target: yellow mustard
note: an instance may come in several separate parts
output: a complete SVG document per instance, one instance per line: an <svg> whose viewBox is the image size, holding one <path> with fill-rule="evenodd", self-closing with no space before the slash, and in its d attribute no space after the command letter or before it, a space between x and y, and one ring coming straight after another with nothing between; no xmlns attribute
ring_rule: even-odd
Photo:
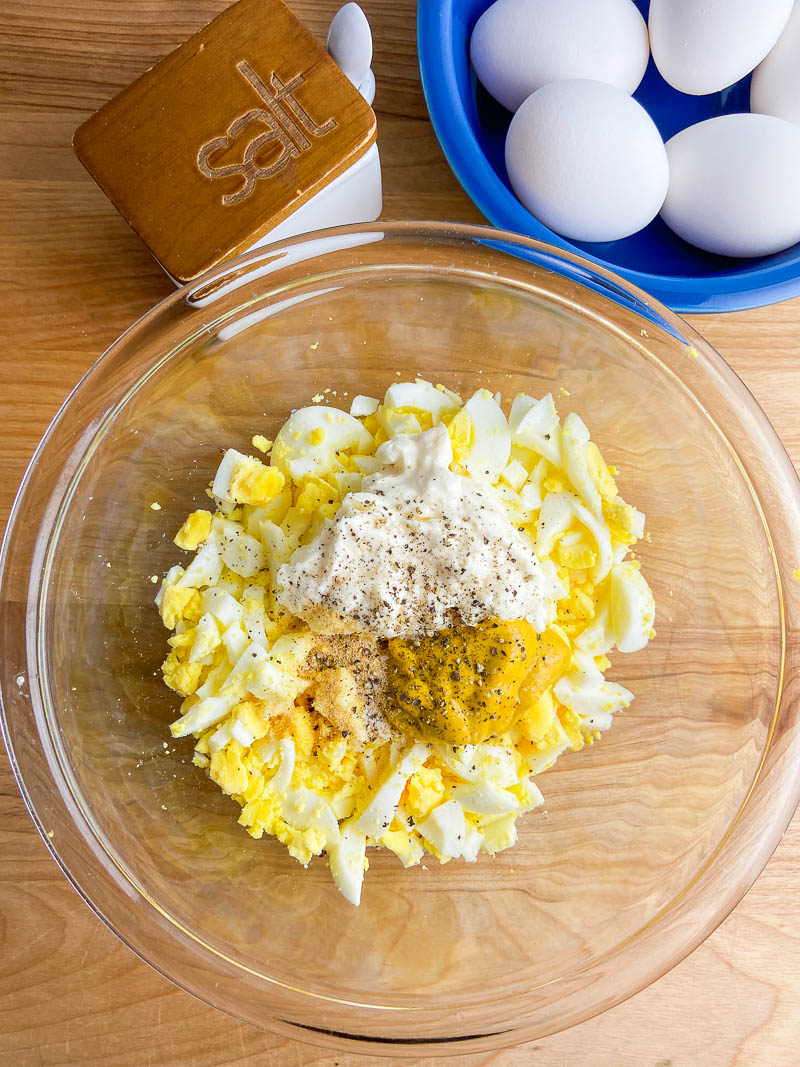
<svg viewBox="0 0 800 1067"><path fill-rule="evenodd" d="M570 656L570 648L557 633L548 630L540 634L526 621L504 621L492 619L475 627L464 626L448 629L418 641L391 639L388 644L391 666L390 677L396 708L389 713L395 725L404 732L428 741L444 741L456 744L477 744L510 728L525 710L520 698L522 690L526 706L564 672Z"/></svg>

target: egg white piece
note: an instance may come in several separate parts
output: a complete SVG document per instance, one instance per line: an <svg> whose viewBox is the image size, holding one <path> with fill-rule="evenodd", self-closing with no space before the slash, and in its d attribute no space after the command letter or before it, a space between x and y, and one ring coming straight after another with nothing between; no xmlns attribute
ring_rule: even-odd
<svg viewBox="0 0 800 1067"><path fill-rule="evenodd" d="M610 652L614 646L615 640L611 627L610 610L607 598L598 604L598 609L594 618L582 633L576 638L575 647L594 656L599 656Z"/></svg>
<svg viewBox="0 0 800 1067"><path fill-rule="evenodd" d="M241 698L236 693L227 695L211 696L200 700L170 726L173 737L182 737L194 732L203 730L212 725L228 714L234 705Z"/></svg>
<svg viewBox="0 0 800 1067"><path fill-rule="evenodd" d="M653 595L644 577L634 561L628 560L614 565L612 569L609 594L610 622L616 645L620 652L629 653L641 650L649 642L655 617L655 603Z"/></svg>
<svg viewBox="0 0 800 1067"><path fill-rule="evenodd" d="M796 3L784 30L774 47L753 73L751 84L750 101L751 111L781 118L800 126L800 3Z"/></svg>
<svg viewBox="0 0 800 1067"><path fill-rule="evenodd" d="M560 421L553 399L552 394L548 393L538 401L524 394L519 394L514 398L509 418L509 424L512 434L512 443L521 445L535 452L558 467L561 460L561 430Z"/></svg>
<svg viewBox="0 0 800 1067"><path fill-rule="evenodd" d="M326 847L330 848L331 844L339 840L340 834L338 821L330 805L318 795L304 786L300 786L287 793L283 801L282 815L286 822L302 830L310 829L322 831L326 837ZM236 727L234 727L234 736L236 736Z"/></svg>
<svg viewBox="0 0 800 1067"><path fill-rule="evenodd" d="M481 829L483 836L482 851L492 855L513 846L517 840L517 830L515 822L516 816L513 812L509 814L481 821Z"/></svg>
<svg viewBox="0 0 800 1067"><path fill-rule="evenodd" d="M368 416L376 412L380 403L379 399L360 394L354 397L351 403L350 414L355 417L359 417Z"/></svg>
<svg viewBox="0 0 800 1067"><path fill-rule="evenodd" d="M587 449L590 439L589 431L580 416L573 412L565 418L561 439L564 469L570 481L581 497L584 504L599 519L602 514L602 504L600 496L589 471L587 455Z"/></svg>
<svg viewBox="0 0 800 1067"><path fill-rule="evenodd" d="M202 608L204 613L209 613L214 616L221 625L226 628L236 621L242 618L243 612L242 606L232 595L217 587L204 589L202 596Z"/></svg>
<svg viewBox="0 0 800 1067"><path fill-rule="evenodd" d="M524 101L509 126L505 150L506 165L513 189L524 205L544 224L569 239L594 242L621 239L645 227L659 212L668 188L668 167L665 147L653 121L641 105L619 89L591 80L566 80L546 85Z"/></svg>
<svg viewBox="0 0 800 1067"><path fill-rule="evenodd" d="M663 78L676 89L691 95L701 95L720 91L751 72L771 50L785 28L794 0L692 0L652 0L649 12L650 43L654 60Z"/></svg>
<svg viewBox="0 0 800 1067"><path fill-rule="evenodd" d="M178 580L185 574L185 569L178 565L173 565L166 574L155 598L154 602L160 611L164 598L165 592L167 588L177 584Z"/></svg>
<svg viewBox="0 0 800 1067"><path fill-rule="evenodd" d="M217 470L212 485L212 493L218 500L233 503L233 499L231 495L231 484L234 473L239 465L248 462L248 456L234 449L227 449Z"/></svg>
<svg viewBox="0 0 800 1067"><path fill-rule="evenodd" d="M337 408L319 405L301 408L294 412L279 431L274 443L270 462L297 481L310 475L323 477L334 468L338 451L350 448L366 452L372 448L372 436L354 416ZM316 430L322 434L322 444L317 446L311 445L311 436Z"/></svg>
<svg viewBox="0 0 800 1067"><path fill-rule="evenodd" d="M222 571L223 561L217 546L209 541L202 545L184 573L175 584L179 587L186 587L213 586L219 581Z"/></svg>
<svg viewBox="0 0 800 1067"><path fill-rule="evenodd" d="M246 578L252 577L266 565L266 553L261 542L245 532L240 523L218 517L213 520L211 533L205 547L216 547L221 559L234 573Z"/></svg>
<svg viewBox="0 0 800 1067"><path fill-rule="evenodd" d="M382 784L368 806L354 824L356 828L371 838L376 839L389 827L404 788L409 778L422 765L429 754L429 748L421 743L415 743Z"/></svg>
<svg viewBox="0 0 800 1067"><path fill-rule="evenodd" d="M546 559L552 552L558 540L572 528L576 520L583 526L593 539L597 552L597 561L592 571L592 579L596 584L603 580L610 571L612 563L612 551L610 535L606 525L581 504L570 493L550 493L545 497L540 511L537 532L536 553L540 560Z"/></svg>
<svg viewBox="0 0 800 1067"><path fill-rule="evenodd" d="M366 836L351 825L342 825L339 839L328 848L328 857L331 874L338 889L351 904L359 906L364 874L364 865L366 845Z"/></svg>
<svg viewBox="0 0 800 1067"><path fill-rule="evenodd" d="M270 781L270 786L278 795L282 795L289 788L294 772L296 760L296 751L293 739L281 739L278 746L280 754L280 763L277 771Z"/></svg>
<svg viewBox="0 0 800 1067"><path fill-rule="evenodd" d="M647 29L643 18L631 0L498 0L479 19L473 32L470 45L471 60L478 78L490 93L509 110L516 111L526 98L544 85L557 80L583 78L606 82L626 93L633 93L643 77L649 57Z"/></svg>
<svg viewBox="0 0 800 1067"><path fill-rule="evenodd" d="M418 823L416 828L423 838L435 847L442 856L454 858L461 856L465 846L466 830L464 808L455 800L450 800L437 806L424 821Z"/></svg>
<svg viewBox="0 0 800 1067"><path fill-rule="evenodd" d="M432 415L434 424L438 424L444 414L455 411L459 405L452 398L442 391L436 389L431 383L419 379L414 382L396 383L387 389L384 400L384 406L391 408L402 408L411 407L428 412Z"/></svg>
<svg viewBox="0 0 800 1067"><path fill-rule="evenodd" d="M591 655L575 649L569 671L554 684L554 694L560 702L580 717L586 725L594 729L605 730L611 726L613 715L628 706L633 699L633 694L624 687L616 683L606 681Z"/></svg>
<svg viewBox="0 0 800 1067"><path fill-rule="evenodd" d="M666 144L670 167L669 190L660 215L669 227L687 241L709 252L735 257L763 256L785 249L800 240L800 128L773 116L750 114L729 114L707 120L679 132Z"/></svg>
<svg viewBox="0 0 800 1067"><path fill-rule="evenodd" d="M477 785L456 786L451 792L450 800L458 801L465 811L480 814L496 814L520 810L520 804L516 797L503 788L498 788L489 781L484 781Z"/></svg>
<svg viewBox="0 0 800 1067"><path fill-rule="evenodd" d="M472 446L468 454L462 461L463 466L470 476L479 481L495 482L508 463L511 449L511 435L505 415L494 396L485 389L476 392L463 407L471 419L474 437Z"/></svg>
<svg viewBox="0 0 800 1067"><path fill-rule="evenodd" d="M205 613L199 620L196 627L196 635L190 650L189 663L203 660L212 653L220 645L221 640L218 626L213 616L209 613Z"/></svg>
<svg viewBox="0 0 800 1067"><path fill-rule="evenodd" d="M528 478L528 470L517 459L511 459L501 474L502 479L515 493L519 493Z"/></svg>

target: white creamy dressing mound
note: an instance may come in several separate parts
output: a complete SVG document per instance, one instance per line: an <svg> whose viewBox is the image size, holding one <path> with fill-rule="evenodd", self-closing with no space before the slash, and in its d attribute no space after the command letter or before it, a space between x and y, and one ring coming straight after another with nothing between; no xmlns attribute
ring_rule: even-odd
<svg viewBox="0 0 800 1067"><path fill-rule="evenodd" d="M300 619L326 609L354 622L354 628L383 637L418 638L458 624L475 625L493 617L510 620L526 619L541 633L555 615L555 600L566 594L551 562L541 562L510 521L500 499L492 487L451 471L452 447L446 428L440 425L420 434L398 436L385 442L376 453L384 468L363 480L362 491L346 495L337 513L310 543L299 548L278 571L279 600Z"/></svg>

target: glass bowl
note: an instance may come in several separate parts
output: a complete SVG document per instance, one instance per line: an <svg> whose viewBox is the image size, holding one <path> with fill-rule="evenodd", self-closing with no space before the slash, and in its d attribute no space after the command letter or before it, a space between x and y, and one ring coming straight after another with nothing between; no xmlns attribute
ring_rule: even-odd
<svg viewBox="0 0 800 1067"><path fill-rule="evenodd" d="M139 955L182 987L241 1019L295 1038L362 1051L413 1055L493 1048L542 1036L586 1019L641 989L689 953L731 910L761 871L793 813L800 789L798 682L800 606L800 496L796 472L761 410L726 363L680 319L621 280L566 252L490 229L407 223L344 228L251 253L169 297L119 339L77 385L38 448L16 500L4 543L0 632L5 736L23 796L56 861L93 909ZM389 383L419 374L467 393L476 388L556 394L562 412L578 411L618 474L622 493L646 512L652 541L641 543L641 561L657 598L657 637L642 653L617 657L612 675L636 692L635 702L593 748L565 755L539 778L546 808L521 820L519 844L495 858L403 869L391 853L373 852L359 910L336 892L323 859L304 870L273 840L252 841L236 822L238 808L191 763L191 740L172 741L168 729L178 703L158 676L167 636L153 605L154 582L179 555L170 539L188 511L207 502L204 493L224 446L246 449L254 432L272 436L289 411L319 392L335 402L356 391L380 395Z"/></svg>

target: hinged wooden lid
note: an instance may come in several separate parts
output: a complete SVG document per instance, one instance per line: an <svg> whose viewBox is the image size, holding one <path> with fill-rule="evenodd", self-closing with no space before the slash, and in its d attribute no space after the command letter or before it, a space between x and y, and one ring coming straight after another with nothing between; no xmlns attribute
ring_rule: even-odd
<svg viewBox="0 0 800 1067"><path fill-rule="evenodd" d="M181 282L190 280L230 256L246 249L354 163L376 140L374 111L282 0L240 0L96 112L76 132L73 145L79 159L167 271Z"/></svg>

